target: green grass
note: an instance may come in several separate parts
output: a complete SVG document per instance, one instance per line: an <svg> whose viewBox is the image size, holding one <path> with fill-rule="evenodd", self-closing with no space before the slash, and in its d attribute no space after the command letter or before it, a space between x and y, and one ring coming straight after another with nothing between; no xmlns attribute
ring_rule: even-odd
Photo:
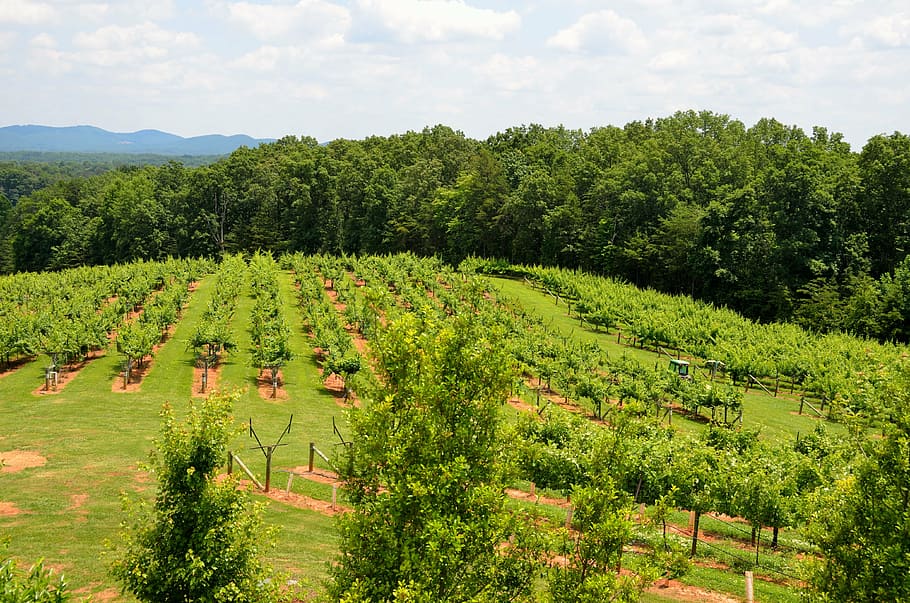
<svg viewBox="0 0 910 603"><path fill-rule="evenodd" d="M31 393L43 383L43 357L0 379L0 451L31 450L48 458L45 466L0 475L0 501L14 504L22 514L0 516L0 534L10 537L10 552L27 564L43 557L50 566L65 572L72 589L82 596L118 587L106 572L111 556L107 542L116 544L122 519L121 494L151 497L155 483L137 467L148 457L160 428L159 411L166 400L181 414L188 408L193 379L193 353L186 344L214 290L212 279L204 280L194 293L174 333L159 351L138 392L112 391L122 360L114 350L88 364L59 394L38 396ZM233 321L237 348L224 359L218 387L242 390L234 411L239 432L230 446L260 478L264 480L265 458L249 434L249 418L264 445L274 443L294 415L291 430L273 454L273 470L307 465L310 441L331 456L339 441L332 428L333 417L346 436L346 412L323 386L310 340L304 333L299 303L289 274L283 273L281 281L282 307L293 334L290 344L295 358L283 369L285 398L263 400L256 387L257 369L251 365L249 324L253 301L246 291L240 296ZM303 586L304 590L318 592L339 544L332 517L269 500L265 522L280 529L275 548L269 551L268 560ZM549 297L518 282L497 279L504 292L544 318L567 337L597 342L612 354L626 354L648 364L656 361L654 353L615 344L616 336L584 329ZM810 430L814 422L781 412L783 401L751 394L747 398L747 422L761 418L765 434L791 437L796 430ZM681 580L705 588L741 595L743 578L734 572L698 567ZM565 522L566 509L510 499L507 508L538 513L557 525ZM292 492L326 501L331 500L332 486L295 477ZM756 581L758 600L796 601L793 590ZM273 488L284 490L287 474L275 472L272 477ZM675 419L673 423L688 431L702 430L701 424ZM703 520L703 527L726 537L725 528ZM782 542L798 541L798 535L782 533ZM521 395L533 405L533 392L527 390ZM544 496L561 497L559 492L539 492ZM648 594L644 601L667 600ZM505 405L506 417L518 413ZM338 503L345 504L343 493L339 491ZM317 457L318 467L329 468ZM526 490L530 484L515 484Z"/></svg>
<svg viewBox="0 0 910 603"><path fill-rule="evenodd" d="M28 564L42 557L50 567L64 571L71 588L81 596L117 587L107 572L110 556L106 543L118 541L118 525L124 517L120 501L121 493L151 497L155 483L136 467L147 459L160 428L159 414L162 404L168 400L179 413L188 408L193 378L193 353L185 346L213 290L211 279L203 281L193 294L175 332L157 354L139 392L111 391L122 360L111 348L104 357L91 361L59 394L36 396L31 392L43 383L43 367L48 360L39 358L0 380L0 451L31 450L47 458L45 466L0 475L0 501L16 505L21 514L0 516L0 534L10 537L9 552ZM238 348L228 358L219 381L222 388L246 388L234 410L239 426L253 418L253 425L265 445L275 442L294 413L293 427L273 456L273 468L301 466L307 463L310 440L328 454L333 450L332 416L343 426L343 410L322 386L312 349L301 328L301 319L289 275L282 277L286 316L293 329L291 344L296 358L285 368L287 399L275 401L261 399L255 387L256 370L250 363L248 328L252 299L242 294L234 319ZM326 565L338 549L332 517L270 501L266 521L281 528L277 544L269 560L305 585L318 584L326 574ZM255 473L264 476L265 460L246 430L242 430L232 445ZM284 485L283 474L274 474L275 481Z"/></svg>
<svg viewBox="0 0 910 603"><path fill-rule="evenodd" d="M555 329L564 337L580 343L595 342L612 357L626 357L636 360L645 367L664 366L669 362L667 356L648 350L617 342L617 332L595 331L588 326L582 326L579 320L568 315L568 307L563 299L557 304L554 297L517 279L495 277L490 280L503 297L518 301L525 310L541 317L544 323ZM798 433L810 433L819 420L795 414L799 408L799 403L793 397L783 394L776 398L752 387L745 395L743 404L744 410L743 425L747 428L760 428L763 436L771 440L793 440ZM704 429L705 423L688 419L676 412L672 423L683 432L698 433ZM523 398L533 404L535 400L526 393ZM827 424L837 430L839 426Z"/></svg>

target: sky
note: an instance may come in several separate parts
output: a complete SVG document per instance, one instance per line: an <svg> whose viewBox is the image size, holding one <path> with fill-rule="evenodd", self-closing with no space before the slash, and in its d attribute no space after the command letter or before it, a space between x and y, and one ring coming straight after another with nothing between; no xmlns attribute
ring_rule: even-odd
<svg viewBox="0 0 910 603"><path fill-rule="evenodd" d="M621 2L574 0L315 0L239 1L225 0L123 0L115 2L68 0L0 0L0 124L93 125L117 132L158 129L184 136L245 133L256 137L311 136L321 141L401 133L442 123L479 140L513 126L534 123L582 130L671 115L678 110L709 110L741 121L748 127L764 116L810 131L816 125L841 134L858 151L872 135L910 131L910 5L907 1L797 0L641 0Z"/></svg>

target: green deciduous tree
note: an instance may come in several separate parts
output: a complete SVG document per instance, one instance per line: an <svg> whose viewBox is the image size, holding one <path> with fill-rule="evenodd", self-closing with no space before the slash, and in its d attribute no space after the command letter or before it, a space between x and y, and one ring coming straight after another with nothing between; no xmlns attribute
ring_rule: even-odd
<svg viewBox="0 0 910 603"><path fill-rule="evenodd" d="M141 503L131 509L130 518L123 523L122 541L112 571L125 589L141 601L159 603L212 602L254 602L275 600L274 587L260 558L262 534L262 507L251 502L246 491L238 489L236 479L216 479L218 470L226 461L227 445L232 433L231 407L236 398L234 394L213 394L198 406L193 404L184 423L177 422L172 409L166 405L162 412L163 427L151 465L158 479L158 490L153 508Z"/></svg>
<svg viewBox="0 0 910 603"><path fill-rule="evenodd" d="M653 572L646 565L641 573L621 573L624 544L632 537L631 511L632 501L630 496L616 489L610 478L599 478L596 485L577 487L573 490L574 511L573 526L576 532L565 535L560 553L567 559L564 565L556 564L550 580L550 594L554 603L592 603L605 601L622 602L638 601L644 588L654 579Z"/></svg>
<svg viewBox="0 0 910 603"><path fill-rule="evenodd" d="M814 597L821 601L844 601L867 602L910 600L910 422L904 413L887 427L884 439L862 443L866 449L854 472L818 490L809 527L811 540L819 547L821 558L812 564L809 582Z"/></svg>
<svg viewBox="0 0 910 603"><path fill-rule="evenodd" d="M354 510L341 519L341 554L334 568L330 592L337 601L511 601L528 593L533 567L525 559L520 539L508 545L518 526L504 510L502 444L498 418L510 381L504 354L482 329L463 319L443 324L406 315L390 322L374 345L382 385L367 408L352 415L353 442L345 478Z"/></svg>

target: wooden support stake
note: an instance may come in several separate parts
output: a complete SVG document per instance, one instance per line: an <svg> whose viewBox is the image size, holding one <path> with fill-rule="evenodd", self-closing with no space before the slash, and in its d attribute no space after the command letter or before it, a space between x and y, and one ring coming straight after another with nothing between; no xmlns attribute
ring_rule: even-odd
<svg viewBox="0 0 910 603"><path fill-rule="evenodd" d="M228 457L227 470L227 474L231 476L233 469L233 453L229 451Z"/></svg>
<svg viewBox="0 0 910 603"><path fill-rule="evenodd" d="M745 571L745 587L746 603L754 603L753 573L752 571Z"/></svg>
<svg viewBox="0 0 910 603"><path fill-rule="evenodd" d="M695 511L690 511L689 518L688 527L689 531L690 531L694 530L695 522Z"/></svg>
<svg viewBox="0 0 910 603"><path fill-rule="evenodd" d="M530 484L530 495L533 496L535 495L535 484L536 483L532 482Z"/></svg>
<svg viewBox="0 0 910 603"><path fill-rule="evenodd" d="M254 483L260 490L265 488L258 480L255 476L249 469L242 461L239 457L234 456L234 459L238 465Z"/></svg>
<svg viewBox="0 0 910 603"><path fill-rule="evenodd" d="M315 443L310 441L309 456L309 461L308 468L309 472L314 472L314 467Z"/></svg>
<svg viewBox="0 0 910 603"><path fill-rule="evenodd" d="M573 514L573 508L571 505L567 510L567 514L565 524L565 526L567 529L571 527L572 520Z"/></svg>

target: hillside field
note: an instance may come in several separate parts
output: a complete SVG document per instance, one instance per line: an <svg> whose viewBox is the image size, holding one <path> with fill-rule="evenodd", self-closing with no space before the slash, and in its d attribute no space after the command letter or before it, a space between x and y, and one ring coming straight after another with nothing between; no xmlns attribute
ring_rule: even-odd
<svg viewBox="0 0 910 603"><path fill-rule="evenodd" d="M408 256L340 258L319 256L284 258L277 278L281 317L288 328L289 360L281 364L278 390L272 396L253 342L254 305L249 272L243 273L229 320L233 346L221 352L208 380L213 387L242 391L233 412L239 429L231 449L263 482L266 462L249 430L249 422L264 445L275 441L290 423L290 431L274 455L266 522L281 529L269 560L307 590L319 594L340 541L332 518L348 506L342 490L332 509L332 465L316 455L314 474L307 471L311 443L332 460L348 430L347 415L353 404L370 404L370 342L384 319L398 312L452 316L469 314L516 328L506 344L515 362L511 402L502 406L506 424L520 428L536 420L579 422L587 429L609 431L608 409L622 404L640 420L694 439L704 436L710 422L706 407L689 409L672 397L678 386L667 378L668 351L619 339L617 329L593 329L537 282L456 273L437 262ZM152 497L154 481L142 468L160 428L159 412L166 402L182 413L192 396L200 396L199 348L190 345L221 292L217 267L209 265L183 280L165 280L125 314L114 317L106 342L74 355L60 371L61 382L45 391L45 370L52 358L33 349L13 355L0 377L0 527L10 541L10 553L27 563L43 557L51 568L63 573L77 597L93 595L96 600L127 600L107 572L123 515L121 497ZM750 544L750 523L707 508L702 521L700 549L686 573L657 582L642 596L645 601L688 600L743 601L743 569L756 571L756 600L798 601L799 557L816 553L794 521L780 525L779 548L770 550L771 528L762 529L758 549ZM728 405L742 409L742 424L730 421L732 431L757 429L764 446L788 446L824 422L832 434L844 433L837 424L798 413L800 391L773 396L753 387ZM119 334L139 323L145 310L170 287L187 289L180 311L128 387L123 386L126 354L117 351ZM550 528L566 522L568 487L535 485L519 470L511 486L509 508L540 512ZM638 535L626 546L633 557L647 549L659 529L646 521L651 505L637 476L643 507L630 507ZM363 369L345 379L354 396L348 400L338 374L327 377L335 362L354 354L364 359ZM680 504L668 519L682 546L690 539L689 513ZM27 305L21 298L0 298L0 323ZM603 401L584 394L580 382L599 387L603 380ZM570 371L552 368L576 351L580 358ZM744 390L721 375L716 386ZM649 385L630 394L623 388L643 380ZM14 283L0 283L0 295L13 295ZM102 307L113 299L109 291L99 295ZM520 352L537 340L540 350ZM706 359L687 356L695 367Z"/></svg>

